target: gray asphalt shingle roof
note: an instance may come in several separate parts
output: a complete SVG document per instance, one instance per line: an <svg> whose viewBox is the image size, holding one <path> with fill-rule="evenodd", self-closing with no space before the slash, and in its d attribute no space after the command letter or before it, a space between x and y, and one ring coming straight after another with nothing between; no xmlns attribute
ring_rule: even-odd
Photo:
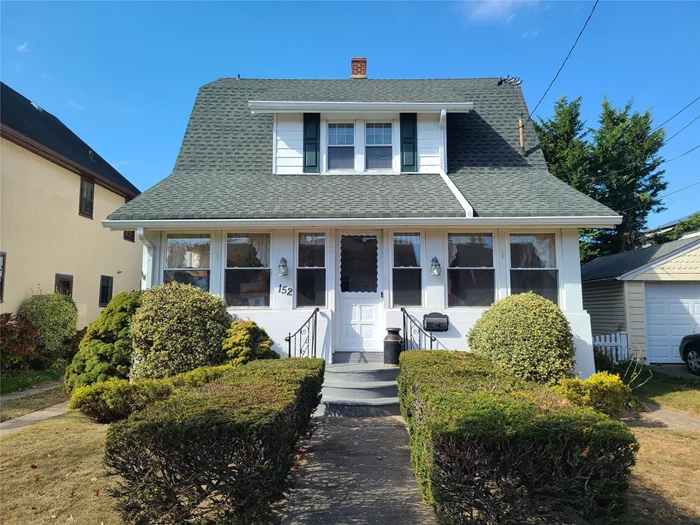
<svg viewBox="0 0 700 525"><path fill-rule="evenodd" d="M657 245L655 245L626 252L602 257L589 262L581 266L581 276L583 282L616 278L652 262L663 258L692 244L700 245L700 237L696 236Z"/></svg>
<svg viewBox="0 0 700 525"><path fill-rule="evenodd" d="M0 118L3 125L8 127L87 169L92 171L120 187L129 195L136 195L141 192L128 180L71 130L59 119L46 110L35 105L28 99L5 84L0 82ZM93 152L91 157L89 151Z"/></svg>
<svg viewBox="0 0 700 525"><path fill-rule="evenodd" d="M520 87L498 86L495 78L476 79L396 80L299 80L221 79L200 88L174 169L171 175L109 216L110 220L206 218L407 217L460 217L466 213L438 174L330 176L326 175L272 175L273 133L273 115L252 115L247 105L250 100L298 101L421 102L474 102L475 109L469 113L448 115L447 128L448 174L479 216L614 216L613 211L574 190L548 173L532 124L528 123L525 129L527 156L518 152L518 116L527 111Z"/></svg>

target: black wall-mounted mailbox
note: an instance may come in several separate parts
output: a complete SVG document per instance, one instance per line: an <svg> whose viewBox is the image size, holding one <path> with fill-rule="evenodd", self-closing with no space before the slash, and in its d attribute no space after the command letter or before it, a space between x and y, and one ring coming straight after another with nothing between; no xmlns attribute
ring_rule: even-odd
<svg viewBox="0 0 700 525"><path fill-rule="evenodd" d="M423 327L425 331L432 332L444 332L448 331L449 325L449 317L445 314L437 312L426 314L423 317Z"/></svg>

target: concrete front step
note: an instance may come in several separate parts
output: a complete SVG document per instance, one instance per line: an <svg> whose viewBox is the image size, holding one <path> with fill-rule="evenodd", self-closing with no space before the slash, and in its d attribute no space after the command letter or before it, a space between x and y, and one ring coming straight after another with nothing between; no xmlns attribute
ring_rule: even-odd
<svg viewBox="0 0 700 525"><path fill-rule="evenodd" d="M328 398L335 399L370 399L393 398L398 396L397 384L395 380L385 381L361 381L357 382L342 380L336 380L329 378L324 381L322 392L324 399Z"/></svg>
<svg viewBox="0 0 700 525"><path fill-rule="evenodd" d="M387 367L383 365L371 364L341 364L339 365L334 364L330 365L326 365L325 372L326 381L344 381L357 383L362 382L389 381L395 381L399 371L399 367Z"/></svg>
<svg viewBox="0 0 700 525"><path fill-rule="evenodd" d="M333 364L352 364L371 363L382 364L384 357L382 351L368 352L348 352L338 351L333 353Z"/></svg>
<svg viewBox="0 0 700 525"><path fill-rule="evenodd" d="M331 417L378 417L396 415L400 415L400 410L398 402L398 397L391 397L375 399L359 399L361 400L329 398L325 396L316 412L316 415Z"/></svg>

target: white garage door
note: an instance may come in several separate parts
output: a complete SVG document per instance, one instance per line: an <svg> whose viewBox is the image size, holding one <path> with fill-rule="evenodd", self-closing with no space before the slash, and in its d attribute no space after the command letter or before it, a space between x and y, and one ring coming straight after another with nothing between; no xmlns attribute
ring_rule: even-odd
<svg viewBox="0 0 700 525"><path fill-rule="evenodd" d="M683 336L693 333L700 333L700 282L665 282L661 283L645 282L647 330L647 355L649 363L682 363L678 351L679 342Z"/></svg>

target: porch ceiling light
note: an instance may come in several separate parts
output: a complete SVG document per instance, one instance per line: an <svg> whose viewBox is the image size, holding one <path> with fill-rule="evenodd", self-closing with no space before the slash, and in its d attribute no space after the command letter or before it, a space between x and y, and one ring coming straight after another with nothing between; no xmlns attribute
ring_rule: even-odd
<svg viewBox="0 0 700 525"><path fill-rule="evenodd" d="M288 274L288 266L286 258L282 257L280 260L278 267L278 275L281 276L287 276Z"/></svg>
<svg viewBox="0 0 700 525"><path fill-rule="evenodd" d="M430 270L432 276L440 276L441 274L441 266L437 258L438 257L433 257L431 262L431 266Z"/></svg>

